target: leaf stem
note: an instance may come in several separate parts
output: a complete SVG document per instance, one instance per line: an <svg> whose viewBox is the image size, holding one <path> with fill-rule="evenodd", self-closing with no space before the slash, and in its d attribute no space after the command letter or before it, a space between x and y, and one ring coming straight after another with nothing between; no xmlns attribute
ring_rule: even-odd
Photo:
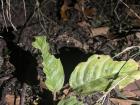
<svg viewBox="0 0 140 105"><path fill-rule="evenodd" d="M53 95L53 100L56 101L56 92L54 92Z"/></svg>

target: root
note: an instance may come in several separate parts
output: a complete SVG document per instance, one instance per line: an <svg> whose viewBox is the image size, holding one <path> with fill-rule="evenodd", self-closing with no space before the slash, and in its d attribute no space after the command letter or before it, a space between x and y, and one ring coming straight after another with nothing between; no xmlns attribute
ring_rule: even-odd
<svg viewBox="0 0 140 105"><path fill-rule="evenodd" d="M20 105L25 105L25 100L26 90L27 84L25 83L23 83L22 90L20 98Z"/></svg>

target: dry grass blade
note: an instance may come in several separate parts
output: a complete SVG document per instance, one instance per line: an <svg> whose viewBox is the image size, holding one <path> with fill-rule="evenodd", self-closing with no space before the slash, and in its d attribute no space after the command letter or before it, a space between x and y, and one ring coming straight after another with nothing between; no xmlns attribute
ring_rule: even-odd
<svg viewBox="0 0 140 105"><path fill-rule="evenodd" d="M135 48L139 48L140 50L140 46L132 46L130 47L129 47L125 49L121 52L114 56L113 58L117 57L126 52L130 50Z"/></svg>
<svg viewBox="0 0 140 105"><path fill-rule="evenodd" d="M124 2L121 0L119 1L124 4L135 16L139 19L140 19L140 16L131 8Z"/></svg>
<svg viewBox="0 0 140 105"><path fill-rule="evenodd" d="M103 105L107 95L116 87L119 83L126 79L128 75L127 75L124 77L113 86L106 92L105 93L101 98L97 100L97 103L100 103L101 101L102 105Z"/></svg>
<svg viewBox="0 0 140 105"><path fill-rule="evenodd" d="M2 7L1 5L2 9L2 13L4 21L6 28L7 31L7 24L5 14L4 9L4 5L3 0L1 0L1 3Z"/></svg>
<svg viewBox="0 0 140 105"><path fill-rule="evenodd" d="M11 8L10 10L11 6L11 2L10 4L11 1L10 0L6 0L7 6L8 4L8 9L6 9L6 14L9 21L14 30L17 31L16 27L15 26L12 22L11 15Z"/></svg>
<svg viewBox="0 0 140 105"><path fill-rule="evenodd" d="M24 10L25 15L24 13L25 17L25 21L26 19L26 15L27 17L26 12L26 5L25 0L23 0L23 4Z"/></svg>

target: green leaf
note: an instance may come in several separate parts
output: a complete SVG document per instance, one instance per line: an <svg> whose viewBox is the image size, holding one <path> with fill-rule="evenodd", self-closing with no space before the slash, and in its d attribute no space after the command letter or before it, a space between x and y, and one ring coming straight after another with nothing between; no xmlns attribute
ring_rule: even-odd
<svg viewBox="0 0 140 105"><path fill-rule="evenodd" d="M61 63L60 59L55 58L55 56L50 54L49 51L50 47L49 49L49 45L46 41L46 37L44 36L38 36L36 37L35 38L35 42L32 43L33 46L41 51L43 60L43 70L46 75L46 79L45 83L49 90L55 93L56 92L57 92L62 88L64 81L64 74L63 67Z"/></svg>
<svg viewBox="0 0 140 105"><path fill-rule="evenodd" d="M135 81L136 80L140 79L140 70L138 69L139 67L138 63L131 59L130 60L126 62L126 63L121 70L119 74L117 79L113 81L112 86L116 84L117 82L121 81L119 84L119 88L121 89L125 87L129 84Z"/></svg>
<svg viewBox="0 0 140 105"><path fill-rule="evenodd" d="M138 65L135 61L131 59L127 61L113 61L111 57L106 55L93 55L86 61L88 62L83 62L79 64L78 65L72 73L69 82L71 87L79 93L83 93L86 94L98 91L104 91L109 88L116 85L117 84L121 88L125 87L127 85L132 82L136 79L140 79L140 72L138 69ZM124 79L124 80L121 79L125 78ZM111 86L110 84L111 82ZM109 86L111 87L108 87Z"/></svg>
<svg viewBox="0 0 140 105"><path fill-rule="evenodd" d="M63 99L57 104L60 105L85 105L83 103L78 101L75 96L71 96L70 98Z"/></svg>

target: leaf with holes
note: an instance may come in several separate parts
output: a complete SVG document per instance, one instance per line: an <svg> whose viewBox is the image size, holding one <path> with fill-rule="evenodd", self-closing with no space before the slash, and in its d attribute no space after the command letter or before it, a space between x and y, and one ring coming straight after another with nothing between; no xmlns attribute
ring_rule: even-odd
<svg viewBox="0 0 140 105"><path fill-rule="evenodd" d="M75 96L71 96L70 98L63 99L57 104L60 105L85 105L83 103L77 100Z"/></svg>
<svg viewBox="0 0 140 105"><path fill-rule="evenodd" d="M83 62L79 64L78 65L72 73L69 81L70 85L73 89L79 93L83 93L86 94L91 93L97 91L105 91L114 86L119 85L120 88L122 88L124 87L135 80L136 79L140 79L140 72L138 69L138 63L131 59L127 61L113 61L111 57L106 55L93 55L85 62Z"/></svg>
<svg viewBox="0 0 140 105"><path fill-rule="evenodd" d="M46 75L46 79L45 83L49 90L55 93L56 92L57 92L62 88L64 81L64 73L62 65L60 59L55 58L55 56L50 54L49 51L49 45L46 41L46 37L44 36L39 36L35 37L35 42L32 43L33 46L41 51L43 60L43 70Z"/></svg>

